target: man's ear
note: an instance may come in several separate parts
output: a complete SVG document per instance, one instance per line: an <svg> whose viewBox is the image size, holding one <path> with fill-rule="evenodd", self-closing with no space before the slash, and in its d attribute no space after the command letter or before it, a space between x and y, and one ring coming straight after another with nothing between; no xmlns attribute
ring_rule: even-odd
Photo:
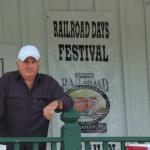
<svg viewBox="0 0 150 150"><path fill-rule="evenodd" d="M42 64L40 60L38 60L39 67L41 67L41 63Z"/></svg>
<svg viewBox="0 0 150 150"><path fill-rule="evenodd" d="M17 59L16 64L16 65L18 69L19 62Z"/></svg>

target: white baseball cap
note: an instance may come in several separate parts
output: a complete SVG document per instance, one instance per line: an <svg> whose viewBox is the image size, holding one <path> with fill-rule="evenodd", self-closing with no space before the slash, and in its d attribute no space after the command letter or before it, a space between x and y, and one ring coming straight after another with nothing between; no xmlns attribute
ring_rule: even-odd
<svg viewBox="0 0 150 150"><path fill-rule="evenodd" d="M18 59L22 61L23 61L28 57L32 57L37 60L40 58L40 54L38 49L33 45L27 45L23 46L20 50L18 54Z"/></svg>

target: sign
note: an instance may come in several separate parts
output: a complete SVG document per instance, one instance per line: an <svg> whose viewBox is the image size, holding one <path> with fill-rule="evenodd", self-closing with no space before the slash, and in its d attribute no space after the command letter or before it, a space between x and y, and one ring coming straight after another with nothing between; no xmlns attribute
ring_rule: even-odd
<svg viewBox="0 0 150 150"><path fill-rule="evenodd" d="M74 108L82 113L79 121L81 128L81 132L84 134L93 134L114 135L123 135L123 127L122 123L124 119L122 112L121 78L119 56L119 47L117 42L119 38L117 32L118 18L109 13L102 13L80 12L54 12L52 11L48 13L47 27L48 39L48 50L49 72L63 87L67 94L73 98L74 102ZM54 126L56 127L56 123Z"/></svg>
<svg viewBox="0 0 150 150"><path fill-rule="evenodd" d="M0 150L6 150L6 147L8 146L0 144Z"/></svg>
<svg viewBox="0 0 150 150"><path fill-rule="evenodd" d="M128 144L127 146L127 150L150 150L150 144Z"/></svg>

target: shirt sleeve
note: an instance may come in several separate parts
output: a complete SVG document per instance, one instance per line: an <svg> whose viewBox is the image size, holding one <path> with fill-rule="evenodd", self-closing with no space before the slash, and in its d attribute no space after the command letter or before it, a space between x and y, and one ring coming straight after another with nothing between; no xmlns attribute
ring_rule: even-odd
<svg viewBox="0 0 150 150"><path fill-rule="evenodd" d="M63 87L59 85L59 84L55 79L53 82L53 98L54 100L58 100L62 101L63 105L63 109L66 110L73 107L73 101L71 97L65 93Z"/></svg>
<svg viewBox="0 0 150 150"><path fill-rule="evenodd" d="M1 77L0 80L0 122L2 118L3 118L5 110L5 106L4 102L5 98L5 87L3 86L5 86L3 77Z"/></svg>

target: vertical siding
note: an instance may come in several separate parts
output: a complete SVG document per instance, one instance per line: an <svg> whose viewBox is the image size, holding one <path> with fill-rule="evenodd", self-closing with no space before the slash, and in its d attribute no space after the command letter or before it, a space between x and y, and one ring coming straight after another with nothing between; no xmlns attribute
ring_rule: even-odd
<svg viewBox="0 0 150 150"><path fill-rule="evenodd" d="M19 0L21 1L18 1L19 16L20 30L20 43L23 44L28 42L28 34L27 29L28 25L27 18L27 2L23 0Z"/></svg>
<svg viewBox="0 0 150 150"><path fill-rule="evenodd" d="M49 5L50 4L49 8L50 6L50 10L68 10L70 6L70 0L48 0L50 1Z"/></svg>
<svg viewBox="0 0 150 150"><path fill-rule="evenodd" d="M3 34L3 2L4 1L0 0L0 42L4 41L3 40L4 35Z"/></svg>
<svg viewBox="0 0 150 150"><path fill-rule="evenodd" d="M148 95L148 91L147 86L148 88L147 80L148 80L147 76L146 61L146 49L145 45L144 24L144 18L143 1L139 0L134 1L129 0L127 4L128 6L127 17L128 15L128 29L127 27L128 35L128 56L129 62L128 66L129 70L130 100L131 101L130 110L128 109L129 113L130 111L130 116L127 120L131 126L130 127L130 131L131 129L130 135L149 135L150 132L147 132L147 131L149 127L149 106ZM134 127L136 126L138 130L136 131L135 131ZM133 7L130 6L135 6L134 10L133 12ZM133 109L134 111L131 110ZM139 129L144 129L142 130Z"/></svg>
<svg viewBox="0 0 150 150"><path fill-rule="evenodd" d="M79 11L93 11L93 1L89 0L71 0L70 3L70 10Z"/></svg>
<svg viewBox="0 0 150 150"><path fill-rule="evenodd" d="M18 43L18 42L20 38L19 33L20 33L18 29L19 29L19 17L18 4L18 0L12 0L10 5L10 1L8 0L3 0L2 5L3 3L2 9L3 13L2 11L3 17L2 15L3 19L2 18L3 22L3 30L4 34L3 35L3 39L5 43L14 43L12 44Z"/></svg>
<svg viewBox="0 0 150 150"><path fill-rule="evenodd" d="M110 0L112 1L108 0L94 0L95 4L95 7L96 11L105 11L112 12L116 14L117 14L118 8L117 9L118 1L116 0Z"/></svg>
<svg viewBox="0 0 150 150"><path fill-rule="evenodd" d="M20 18L20 22L21 26L20 29L21 39L20 37L21 42L19 43L24 44L30 43L28 44L34 44L39 48L41 52L42 58L46 58L47 55L46 46L46 21L45 23L46 17L46 12L44 8L45 4L43 1L39 0L26 0L28 1L21 0L20 2L19 0ZM48 72L47 67L47 60L45 59L43 59L41 60L42 64L41 71L46 73ZM35 6L36 3L36 8Z"/></svg>
<svg viewBox="0 0 150 150"><path fill-rule="evenodd" d="M12 1L6 0L0 0L0 34L0 41L2 44L17 45L19 46L20 45L28 43L34 44L38 46L41 51L41 54L43 58L47 57L46 48L46 20L46 14L45 5L44 1L38 0L10 0ZM47 63L46 58L42 60L42 64L41 71L44 72L48 72L47 67Z"/></svg>
<svg viewBox="0 0 150 150"><path fill-rule="evenodd" d="M144 13L145 17L144 15L145 19L145 22L144 20L145 24L145 40L146 38L145 42L147 54L147 58L146 56L147 60L147 66L148 64L147 68L148 78L148 83L149 83L148 87L149 97L150 95L150 15L149 17L150 11L150 0L145 0L144 3ZM150 96L149 99L150 101Z"/></svg>
<svg viewBox="0 0 150 150"><path fill-rule="evenodd" d="M126 128L126 135L128 135L130 129L129 128L127 122L128 116L130 116L130 114L128 112L128 104L130 107L130 97L129 82L127 82L129 79L128 62L128 53L127 49L128 51L127 44L128 44L127 37L127 28L126 24L127 20L126 15L126 1L122 0L120 0L118 4L119 5L118 9L119 7L118 13L119 11L119 31L121 31L120 34L120 48L122 61L121 62L122 74L123 90L124 104L123 102L124 108L124 117L125 121L124 121Z"/></svg>
<svg viewBox="0 0 150 150"><path fill-rule="evenodd" d="M127 131L128 135L149 135L150 131L149 133L148 127L150 122L148 114L149 114L149 107L148 86L147 68L146 57L145 37L144 30L144 18L143 1L137 0L127 0L126 2L122 1L121 5L120 5L123 10L120 11L122 11L121 15L122 35L121 40L122 38L122 43L123 65L124 87L125 97L127 121ZM136 130L135 128L136 125Z"/></svg>

